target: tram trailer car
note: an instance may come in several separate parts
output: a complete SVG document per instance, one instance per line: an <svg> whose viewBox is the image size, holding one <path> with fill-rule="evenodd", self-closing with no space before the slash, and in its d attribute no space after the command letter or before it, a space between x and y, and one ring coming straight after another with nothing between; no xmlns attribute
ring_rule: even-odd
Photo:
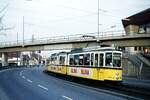
<svg viewBox="0 0 150 100"><path fill-rule="evenodd" d="M109 47L92 47L90 48L84 48L80 50L73 50L70 52L64 52L56 53L51 55L50 63L47 68L48 71L63 74L78 77L90 79L94 80L107 81L114 81L121 82L122 80L122 52L115 50L115 48Z"/></svg>

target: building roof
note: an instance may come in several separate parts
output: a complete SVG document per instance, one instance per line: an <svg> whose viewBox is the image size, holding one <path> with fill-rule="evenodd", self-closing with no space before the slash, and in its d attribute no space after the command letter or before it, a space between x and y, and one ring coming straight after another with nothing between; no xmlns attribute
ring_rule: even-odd
<svg viewBox="0 0 150 100"><path fill-rule="evenodd" d="M131 16L124 19L122 19L122 24L123 22L124 27L130 25L140 25L150 22L150 8L149 8L145 10Z"/></svg>

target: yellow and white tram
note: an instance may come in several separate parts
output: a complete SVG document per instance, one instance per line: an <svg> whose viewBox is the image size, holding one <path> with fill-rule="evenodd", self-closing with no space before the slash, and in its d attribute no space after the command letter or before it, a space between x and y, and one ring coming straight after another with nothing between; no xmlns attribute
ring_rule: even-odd
<svg viewBox="0 0 150 100"><path fill-rule="evenodd" d="M89 79L105 81L105 80L116 81L122 81L122 63L121 65L122 59L122 53L119 51L118 51L111 47L93 47L89 48L85 48L80 50L73 50L70 52L64 52L56 53L51 55L50 63L47 70L52 72L64 74L83 78L87 78Z"/></svg>

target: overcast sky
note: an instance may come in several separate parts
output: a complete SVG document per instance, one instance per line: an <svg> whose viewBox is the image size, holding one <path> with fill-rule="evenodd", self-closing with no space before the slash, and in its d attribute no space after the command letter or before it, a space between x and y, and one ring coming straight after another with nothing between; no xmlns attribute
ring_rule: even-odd
<svg viewBox="0 0 150 100"><path fill-rule="evenodd" d="M8 6L6 10L1 13L0 12L0 16L5 15L2 21L2 24L6 27L15 27L11 30L7 31L1 31L0 34L4 33L8 34L6 36L0 35L0 42L5 41L16 41L17 33L17 31L19 35L19 39L22 40L22 27L23 17L24 15L25 23L25 39L31 39L33 34L35 38L46 37L62 35L75 34L80 34L97 32L97 2L98 0L0 0L0 10L8 4ZM150 1L148 0L99 0L100 3L99 9L103 9L99 11L100 15L100 19L99 23L102 24L99 26L100 30L100 31L123 30L121 19L122 19L129 16L141 11L150 7ZM109 28L112 26L117 26L114 28Z"/></svg>

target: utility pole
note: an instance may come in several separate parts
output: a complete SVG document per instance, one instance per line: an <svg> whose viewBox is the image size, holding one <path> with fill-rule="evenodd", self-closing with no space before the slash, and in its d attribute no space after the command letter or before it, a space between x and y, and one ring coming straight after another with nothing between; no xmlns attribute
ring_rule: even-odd
<svg viewBox="0 0 150 100"><path fill-rule="evenodd" d="M98 11L97 15L98 13L97 18L97 20L98 24L97 22L98 26L97 27L98 37L99 39L99 0L98 1Z"/></svg>
<svg viewBox="0 0 150 100"><path fill-rule="evenodd" d="M18 51L16 52L17 54L17 68L18 66ZM17 46L18 44L18 31L17 33Z"/></svg>
<svg viewBox="0 0 150 100"><path fill-rule="evenodd" d="M24 15L23 18L23 42L22 46L24 47Z"/></svg>
<svg viewBox="0 0 150 100"><path fill-rule="evenodd" d="M32 42L34 42L34 34L32 34Z"/></svg>
<svg viewBox="0 0 150 100"><path fill-rule="evenodd" d="M18 31L17 33L17 46L18 44Z"/></svg>

